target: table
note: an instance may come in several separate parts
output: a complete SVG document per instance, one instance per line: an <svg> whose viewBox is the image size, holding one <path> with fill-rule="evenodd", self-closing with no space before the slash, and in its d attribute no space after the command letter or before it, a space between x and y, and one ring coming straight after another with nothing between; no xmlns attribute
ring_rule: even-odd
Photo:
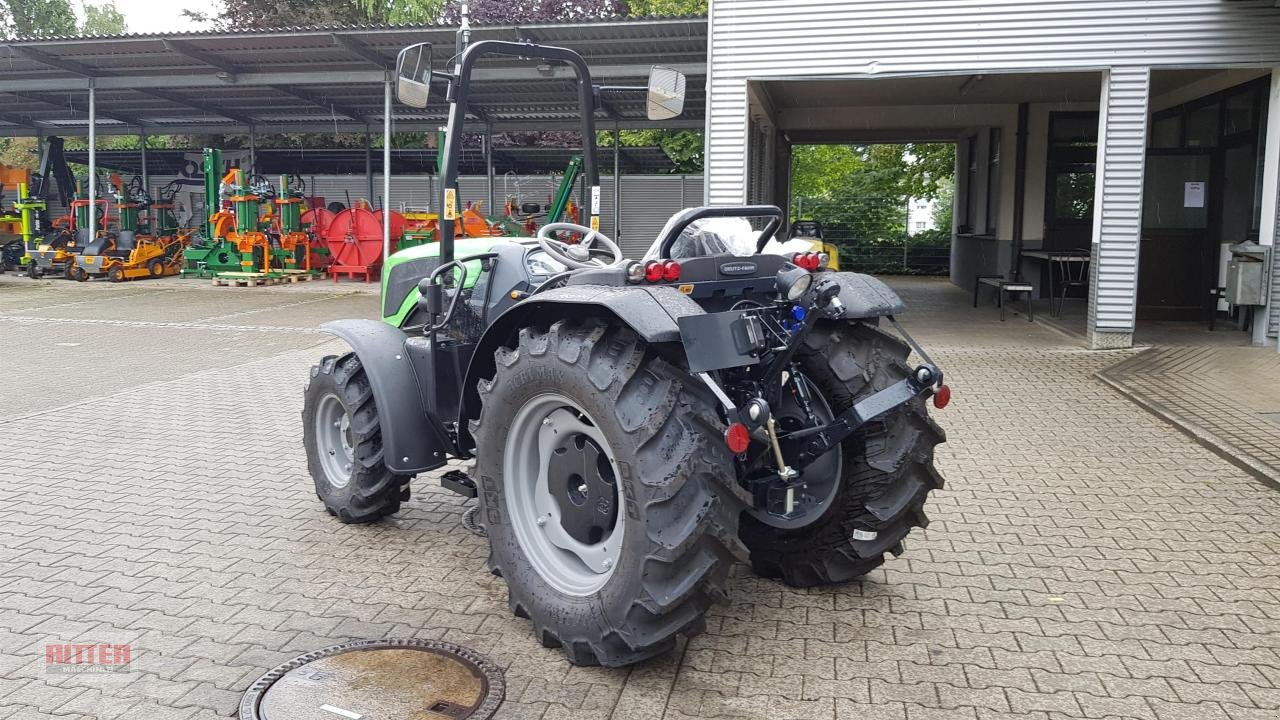
<svg viewBox="0 0 1280 720"><path fill-rule="evenodd" d="M1041 260L1049 264L1048 271L1048 292L1051 312L1053 316L1054 280L1054 269L1052 263L1056 261L1075 262L1086 264L1091 261L1091 254L1078 250L1057 251L1047 250L1031 250L1021 252L1022 256Z"/></svg>

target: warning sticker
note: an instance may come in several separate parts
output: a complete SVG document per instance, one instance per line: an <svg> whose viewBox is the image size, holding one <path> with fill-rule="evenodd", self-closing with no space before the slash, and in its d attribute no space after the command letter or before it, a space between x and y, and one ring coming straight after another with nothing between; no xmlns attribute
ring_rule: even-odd
<svg viewBox="0 0 1280 720"><path fill-rule="evenodd" d="M590 226L593 231L600 231L600 217L597 215L591 215Z"/></svg>
<svg viewBox="0 0 1280 720"><path fill-rule="evenodd" d="M444 210L444 220L455 220L457 216L456 208L457 202L457 192L456 188L445 188Z"/></svg>
<svg viewBox="0 0 1280 720"><path fill-rule="evenodd" d="M591 191L591 215L601 215L601 190L600 186L592 186Z"/></svg>

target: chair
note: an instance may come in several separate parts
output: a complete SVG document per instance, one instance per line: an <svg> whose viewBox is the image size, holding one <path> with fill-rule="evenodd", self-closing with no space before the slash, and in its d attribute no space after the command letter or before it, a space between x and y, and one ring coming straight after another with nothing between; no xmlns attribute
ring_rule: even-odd
<svg viewBox="0 0 1280 720"><path fill-rule="evenodd" d="M1056 311L1054 307L1054 296L1050 297L1051 309L1051 317L1060 317L1065 302L1065 298L1069 289L1075 287L1085 288L1088 284L1088 261L1083 262L1077 259L1080 256L1089 256L1089 250L1074 250L1067 253L1050 255L1052 261L1050 272L1057 271L1060 281L1050 286L1056 290L1061 289L1058 294Z"/></svg>

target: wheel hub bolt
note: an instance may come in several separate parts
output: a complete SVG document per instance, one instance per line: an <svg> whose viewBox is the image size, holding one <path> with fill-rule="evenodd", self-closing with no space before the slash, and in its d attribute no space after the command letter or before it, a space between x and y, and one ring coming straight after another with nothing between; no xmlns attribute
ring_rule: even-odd
<svg viewBox="0 0 1280 720"><path fill-rule="evenodd" d="M603 560L602 565L606 570L611 568L613 565L613 561L607 558Z"/></svg>
<svg viewBox="0 0 1280 720"><path fill-rule="evenodd" d="M547 521L545 517L541 516L536 519L536 525L540 527L545 526Z"/></svg>

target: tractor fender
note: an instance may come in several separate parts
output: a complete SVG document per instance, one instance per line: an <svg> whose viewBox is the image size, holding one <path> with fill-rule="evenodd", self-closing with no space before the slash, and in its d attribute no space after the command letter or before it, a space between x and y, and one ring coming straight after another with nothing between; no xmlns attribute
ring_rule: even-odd
<svg viewBox="0 0 1280 720"><path fill-rule="evenodd" d="M444 466L450 446L448 435L426 397L427 376L432 370L429 345L421 338L412 338L399 329L379 321L364 319L328 321L320 326L321 331L339 337L350 345L359 359L368 378L378 411L381 426L384 458L388 469L397 474L410 475Z"/></svg>
<svg viewBox="0 0 1280 720"><path fill-rule="evenodd" d="M850 272L833 272L828 274L842 286L838 298L845 309L845 317L851 319L865 319L899 314L906 307L897 293L880 280L869 275Z"/></svg>
<svg viewBox="0 0 1280 720"><path fill-rule="evenodd" d="M480 404L476 383L482 378L491 378L495 370L494 352L503 344L512 345L517 341L520 328L536 315L569 318L580 318L592 315L612 317L626 325L649 343L674 342L681 340L677 318L705 312L699 305L674 287L660 286L639 286L621 287L583 285L560 287L534 295L512 306L491 323L477 344L465 376L459 408L459 449L465 449L471 446L468 421L479 417Z"/></svg>

